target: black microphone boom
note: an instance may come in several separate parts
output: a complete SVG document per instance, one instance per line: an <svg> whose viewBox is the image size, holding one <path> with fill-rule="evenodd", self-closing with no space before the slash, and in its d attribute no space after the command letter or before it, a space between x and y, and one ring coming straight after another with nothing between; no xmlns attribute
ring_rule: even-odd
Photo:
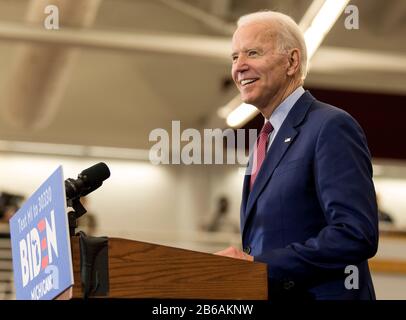
<svg viewBox="0 0 406 320"><path fill-rule="evenodd" d="M110 177L110 171L108 167L104 162L100 162L84 170L79 174L77 180L71 178L65 179L65 187L66 197L67 201L78 199L83 196L85 196L98 188L102 185L103 181Z"/></svg>

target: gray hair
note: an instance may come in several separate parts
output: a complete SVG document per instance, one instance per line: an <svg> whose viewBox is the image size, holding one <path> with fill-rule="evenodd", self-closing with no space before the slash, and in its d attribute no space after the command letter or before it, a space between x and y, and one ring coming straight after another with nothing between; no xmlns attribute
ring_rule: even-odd
<svg viewBox="0 0 406 320"><path fill-rule="evenodd" d="M301 80L305 80L307 73L307 50L303 34L299 27L293 19L287 15L273 11L259 11L240 17L237 23L237 27L253 23L270 23L275 22L280 26L277 35L277 45L279 51L286 51L295 48L299 49L301 54L300 69Z"/></svg>

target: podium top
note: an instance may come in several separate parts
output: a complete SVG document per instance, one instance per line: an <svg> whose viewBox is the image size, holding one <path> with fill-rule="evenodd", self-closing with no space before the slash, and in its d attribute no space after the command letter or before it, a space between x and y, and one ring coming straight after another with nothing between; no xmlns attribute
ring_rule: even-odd
<svg viewBox="0 0 406 320"><path fill-rule="evenodd" d="M108 238L108 267L109 293L103 297L110 298L151 298L174 299L262 300L268 299L267 278L267 264L252 262L182 249L142 242L116 238ZM80 276L80 255L81 251L78 237L72 237L71 240L74 277L73 298L83 298L83 293Z"/></svg>

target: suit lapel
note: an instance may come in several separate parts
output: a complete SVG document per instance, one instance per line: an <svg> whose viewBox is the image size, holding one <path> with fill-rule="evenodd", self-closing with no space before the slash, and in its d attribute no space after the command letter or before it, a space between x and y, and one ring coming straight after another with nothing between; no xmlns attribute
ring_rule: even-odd
<svg viewBox="0 0 406 320"><path fill-rule="evenodd" d="M243 234L246 223L250 215L256 201L258 197L286 152L292 144L299 132L296 128L303 120L311 104L315 99L307 90L299 99L292 108L282 125L273 141L269 151L266 156L258 174L251 193L249 190L249 184L250 176L246 175L244 180L242 208L241 213L241 229Z"/></svg>
<svg viewBox="0 0 406 320"><path fill-rule="evenodd" d="M250 180L250 176L248 173L249 168L248 170L247 168L244 178L243 186L242 199L240 213L240 227L242 231L245 223L245 215L248 197L249 197L250 190L249 189Z"/></svg>

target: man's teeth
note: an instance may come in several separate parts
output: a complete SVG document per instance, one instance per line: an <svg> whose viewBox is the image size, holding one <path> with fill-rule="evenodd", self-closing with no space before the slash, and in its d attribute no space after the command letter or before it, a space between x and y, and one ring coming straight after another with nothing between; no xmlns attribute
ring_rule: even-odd
<svg viewBox="0 0 406 320"><path fill-rule="evenodd" d="M245 79L240 81L241 85L243 85L243 86L247 84L251 83L257 80L258 79Z"/></svg>

